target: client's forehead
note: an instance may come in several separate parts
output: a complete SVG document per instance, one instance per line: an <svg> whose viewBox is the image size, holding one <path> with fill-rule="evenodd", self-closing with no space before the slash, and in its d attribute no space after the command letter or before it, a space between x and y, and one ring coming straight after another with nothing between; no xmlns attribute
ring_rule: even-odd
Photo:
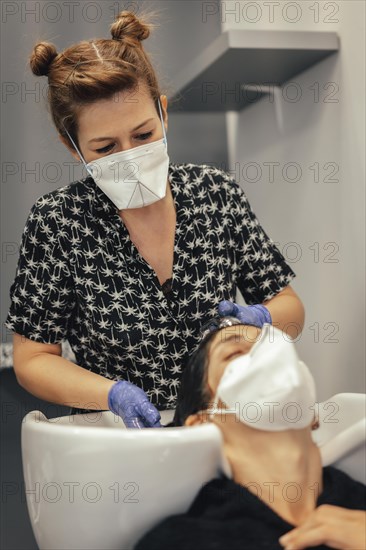
<svg viewBox="0 0 366 550"><path fill-rule="evenodd" d="M219 329L213 337L210 344L209 351L209 355L214 351L218 344L220 344L220 348L222 343L238 342L250 339L249 338L248 331L248 325L240 324L226 327Z"/></svg>
<svg viewBox="0 0 366 550"><path fill-rule="evenodd" d="M257 334L258 329L242 324L227 326L220 329L214 334L209 344L207 359L207 377L208 385L211 395L214 395L222 375L230 359L231 352L238 354L244 354L248 352L248 340L253 339L253 328Z"/></svg>

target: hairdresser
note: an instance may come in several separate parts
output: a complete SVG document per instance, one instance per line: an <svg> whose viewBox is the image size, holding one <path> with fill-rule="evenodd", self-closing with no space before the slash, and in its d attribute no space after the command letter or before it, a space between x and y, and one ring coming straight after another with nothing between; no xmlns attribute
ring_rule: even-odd
<svg viewBox="0 0 366 550"><path fill-rule="evenodd" d="M168 126L167 97L162 94L156 74L142 42L149 37L152 26L143 15L122 11L111 25L111 37L81 41L59 52L52 43L38 42L31 53L30 66L34 75L48 78L48 96L49 108L58 136L73 157L85 167L85 177L40 196L30 209L24 228L15 278L10 289L11 302L5 326L13 331L14 368L18 382L29 392L46 401L70 406L72 412L110 410L121 417L128 427L161 427L159 410L174 408L183 368L189 356L199 345L201 325L215 315L240 315L241 322L260 327L267 321L295 337L303 330L304 306L289 284L295 274L259 223L241 187L225 171L208 165L170 163L167 136ZM61 343L68 339L77 363L63 357ZM234 302L238 287L248 305L239 310Z"/></svg>

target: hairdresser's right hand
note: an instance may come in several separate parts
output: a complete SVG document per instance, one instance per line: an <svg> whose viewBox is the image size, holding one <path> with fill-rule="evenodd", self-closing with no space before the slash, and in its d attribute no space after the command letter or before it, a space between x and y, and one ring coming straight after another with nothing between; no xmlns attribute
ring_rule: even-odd
<svg viewBox="0 0 366 550"><path fill-rule="evenodd" d="M160 420L161 416L159 412L149 400L147 396L143 390L137 386L125 380L120 380L111 387L108 394L108 405L110 410L121 417L127 428L162 427Z"/></svg>

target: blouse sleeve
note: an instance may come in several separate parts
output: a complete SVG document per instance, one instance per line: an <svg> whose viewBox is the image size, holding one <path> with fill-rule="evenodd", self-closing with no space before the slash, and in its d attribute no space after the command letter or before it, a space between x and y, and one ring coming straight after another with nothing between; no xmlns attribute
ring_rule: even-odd
<svg viewBox="0 0 366 550"><path fill-rule="evenodd" d="M67 338L68 330L75 304L73 280L68 265L67 259L59 243L59 233L54 213L44 202L41 196L32 207L28 216L22 235L18 261L15 278L10 288L10 298L11 302L5 324L7 328L34 341L44 343L58 343Z"/></svg>
<svg viewBox="0 0 366 550"><path fill-rule="evenodd" d="M229 176L225 172L225 179L230 197L228 201L230 205L229 213L232 239L231 243L234 248L234 254L237 270L237 285L245 301L249 305L260 303L273 297L287 286L296 275L286 262L284 257L260 224L252 209L243 189Z"/></svg>

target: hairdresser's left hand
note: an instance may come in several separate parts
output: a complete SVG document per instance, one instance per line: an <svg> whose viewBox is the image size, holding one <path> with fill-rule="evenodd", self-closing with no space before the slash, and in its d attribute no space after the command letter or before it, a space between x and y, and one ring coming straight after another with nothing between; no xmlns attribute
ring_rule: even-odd
<svg viewBox="0 0 366 550"><path fill-rule="evenodd" d="M315 546L325 545L329 547L344 550L366 549L366 512L359 510L353 510L331 505L321 505L314 510L303 524L287 533L279 539L280 544L287 550L299 550Z"/></svg>
<svg viewBox="0 0 366 550"><path fill-rule="evenodd" d="M259 304L248 306L242 306L230 301L224 300L219 303L218 310L220 316L231 316L235 317L245 324L255 326L261 329L264 323L268 323L273 324L269 310L264 306Z"/></svg>

